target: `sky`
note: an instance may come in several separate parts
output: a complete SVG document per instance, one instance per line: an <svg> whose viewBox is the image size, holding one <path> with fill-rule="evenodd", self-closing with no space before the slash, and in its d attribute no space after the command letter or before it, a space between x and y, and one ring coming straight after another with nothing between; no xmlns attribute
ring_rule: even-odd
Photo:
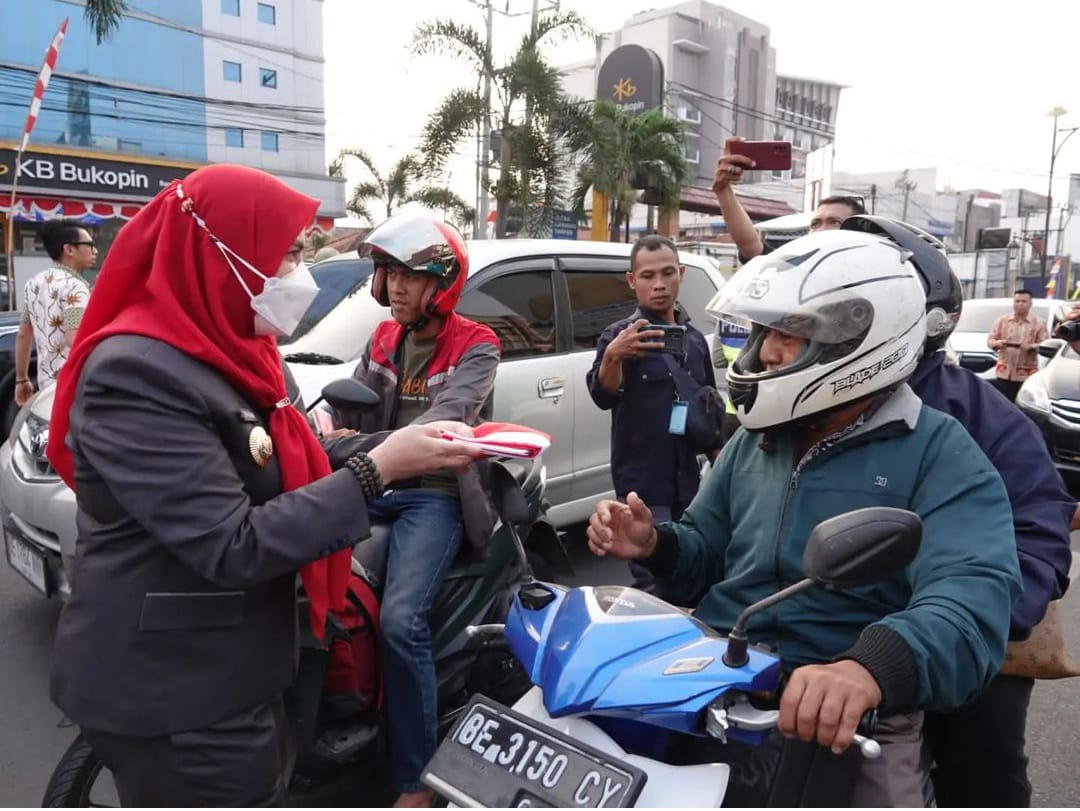
<svg viewBox="0 0 1080 811"><path fill-rule="evenodd" d="M838 110L835 170L868 172L937 167L939 188L1026 188L1046 194L1054 121L1045 113L1057 105L1069 111L1058 120L1059 129L1080 126L1077 33L1080 29L1080 2L1036 0L1001 5L963 0L881 0L796 2L789 0L733 0L718 4L768 25L780 73L832 80L845 85ZM414 55L409 48L413 32L419 23L443 17L474 25L483 34L483 11L471 0L404 0L387 4L373 0L326 0L324 16L327 135L328 156L345 146L361 146L382 169L416 146L428 113L452 88L476 85L476 77L460 63L446 57ZM599 33L615 30L636 11L673 6L663 0L562 0L562 8L580 12ZM532 0L495 0L495 6L517 16L494 15L495 46L502 53L511 52L528 24ZM470 202L475 194L475 141L462 144L461 157L449 166L446 181ZM1080 172L1079 134L1061 146L1054 170L1054 198L1065 200L1069 172ZM596 51L591 39L551 47L546 53L555 65L589 60ZM351 165L345 173L352 183L364 173ZM541 9L553 0L540 0Z"/></svg>

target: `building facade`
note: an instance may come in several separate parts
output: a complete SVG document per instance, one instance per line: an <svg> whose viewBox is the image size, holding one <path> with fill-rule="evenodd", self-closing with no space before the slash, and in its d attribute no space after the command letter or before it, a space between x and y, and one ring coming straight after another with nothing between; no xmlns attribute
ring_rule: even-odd
<svg viewBox="0 0 1080 811"><path fill-rule="evenodd" d="M776 80L774 133L768 137L792 143L792 169L786 172L772 172L775 178L800 178L805 176L807 154L835 141L836 120L841 90L845 87L837 83L800 77L777 75Z"/></svg>
<svg viewBox="0 0 1080 811"><path fill-rule="evenodd" d="M42 220L62 216L78 218L95 231L95 238L105 249L120 226L170 181L210 162L232 162L263 169L322 202L314 227L330 230L335 217L344 216L344 180L326 176L322 30L323 0L129 0L129 10L110 39L99 45L83 17L81 4L58 0L37 0L20 8L17 25L0 23L0 204L6 217L14 168L14 155L44 52L64 17L71 18L24 160L14 215L14 241L18 282L46 261L36 233Z"/></svg>
<svg viewBox="0 0 1080 811"><path fill-rule="evenodd" d="M687 156L691 171L690 186L709 186L726 137L736 133L750 140L773 139L776 128L775 106L776 88L775 49L771 46L768 26L703 0L694 0L662 9L643 12L630 17L621 29L599 37L596 60L563 68L564 91L580 98L596 98L599 67L614 49L631 43L650 49L659 57L664 69L664 110L684 123L687 130Z"/></svg>

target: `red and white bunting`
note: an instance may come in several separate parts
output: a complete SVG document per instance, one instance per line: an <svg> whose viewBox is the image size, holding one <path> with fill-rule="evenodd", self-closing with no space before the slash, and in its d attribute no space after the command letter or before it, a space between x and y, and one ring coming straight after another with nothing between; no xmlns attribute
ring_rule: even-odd
<svg viewBox="0 0 1080 811"><path fill-rule="evenodd" d="M20 154L27 148L31 132L36 122L44 94L56 64L60 45L65 35L68 21L66 16L60 27L46 52L36 83L34 92L19 149Z"/></svg>

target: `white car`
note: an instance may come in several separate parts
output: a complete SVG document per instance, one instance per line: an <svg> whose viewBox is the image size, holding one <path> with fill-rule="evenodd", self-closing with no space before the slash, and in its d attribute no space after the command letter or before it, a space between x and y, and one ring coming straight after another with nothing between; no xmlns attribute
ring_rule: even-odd
<svg viewBox="0 0 1080 811"><path fill-rule="evenodd" d="M630 244L552 240L501 240L469 243L471 272L457 311L492 328L504 347L495 385L494 419L527 425L552 435L554 442L544 455L548 517L558 528L586 520L598 499L612 496L610 469L610 415L594 405L584 383L601 332L610 324L630 314L637 305L624 276L629 267ZM10 564L43 594L64 596L70 591L66 570L74 553L76 534L74 496L51 469L44 454L53 397L51 388L40 392L18 415L10 439L0 447L0 514ZM315 404L325 383L351 375L376 324L390 316L370 295L371 263L351 253L316 264L311 271L321 290L294 335L278 343L309 407ZM711 257L687 253L679 255L687 269L680 298L695 326L711 340L715 321L703 309L725 281Z"/></svg>
<svg viewBox="0 0 1080 811"><path fill-rule="evenodd" d="M996 298L972 299L964 301L961 316L945 347L956 359L957 364L968 369L980 377L989 380L994 380L997 355L987 345L987 338L994 322L998 317L1013 313L1013 298ZM1064 319L1069 304L1059 299L1034 299L1031 312L1045 323L1050 334ZM1046 359L1040 356L1039 360L1040 368L1046 365Z"/></svg>

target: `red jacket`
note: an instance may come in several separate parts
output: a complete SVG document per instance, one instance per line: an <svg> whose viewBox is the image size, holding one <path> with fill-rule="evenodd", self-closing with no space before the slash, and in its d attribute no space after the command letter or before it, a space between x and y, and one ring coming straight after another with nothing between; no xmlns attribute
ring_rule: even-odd
<svg viewBox="0 0 1080 811"><path fill-rule="evenodd" d="M451 312L436 339L436 347L428 367L428 386L429 408L416 422L425 423L443 420L453 420L473 425L489 420L492 412L492 395L501 352L499 340L489 327ZM371 447L379 442L389 433L399 394L399 379L394 357L406 329L394 320L386 320L377 326L353 375L379 394L381 402L375 410L351 417L352 422L335 418L336 427L352 428L367 436L365 446ZM481 557L485 555L496 516L482 482L481 468L485 463L480 461L457 473L466 535L474 551Z"/></svg>

